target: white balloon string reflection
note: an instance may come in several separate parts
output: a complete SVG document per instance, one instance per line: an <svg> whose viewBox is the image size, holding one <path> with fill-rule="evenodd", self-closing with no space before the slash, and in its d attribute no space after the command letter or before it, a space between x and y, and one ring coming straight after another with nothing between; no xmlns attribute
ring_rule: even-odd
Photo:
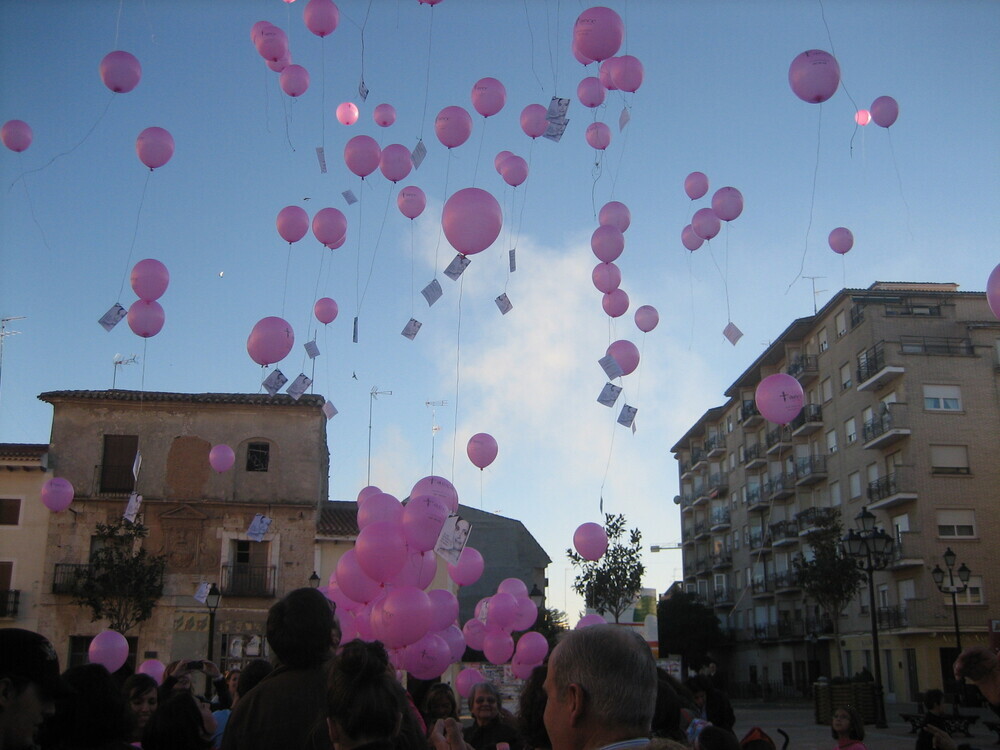
<svg viewBox="0 0 1000 750"><path fill-rule="evenodd" d="M29 212L33 221L40 233L45 248L51 252L52 249L49 244L43 228L37 217L34 205L28 186L27 179L22 179L24 190L29 208ZM23 154L18 154L19 161L24 159Z"/></svg>
<svg viewBox="0 0 1000 750"><path fill-rule="evenodd" d="M153 170L147 170L138 208L132 237L118 294L116 299L120 301L125 282L129 275L129 271L131 266L131 260L136 242L141 215L148 186Z"/></svg>
<svg viewBox="0 0 1000 750"><path fill-rule="evenodd" d="M895 155L892 142L891 132L890 128L886 128L887 137L889 142L891 158L896 176L901 198L906 212L906 218L907 228L911 241L915 240L912 229L911 222L910 209L903 191L903 185L897 161Z"/></svg>
<svg viewBox="0 0 1000 750"><path fill-rule="evenodd" d="M811 231L815 201L818 172L820 157L821 135L823 104L819 103L818 107L817 124L816 149L816 154L811 191L809 213L804 246L800 262L800 267L796 276L790 283L786 289L786 295L795 283L802 277L806 256L808 249L809 235Z"/></svg>
<svg viewBox="0 0 1000 750"><path fill-rule="evenodd" d="M388 188L386 194L386 201L382 219L372 253L370 265L365 284L361 294L361 298L358 304L358 315L359 315L370 284L383 232L386 225L390 202L393 192L393 188Z"/></svg>

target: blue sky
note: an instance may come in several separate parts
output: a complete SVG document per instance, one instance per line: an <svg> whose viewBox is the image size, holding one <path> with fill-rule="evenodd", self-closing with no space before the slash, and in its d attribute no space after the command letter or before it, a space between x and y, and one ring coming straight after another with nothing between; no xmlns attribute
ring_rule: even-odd
<svg viewBox="0 0 1000 750"><path fill-rule="evenodd" d="M578 523L600 519L599 502L643 528L645 544L678 540L677 469L668 449L790 320L813 311L810 282L794 280L805 251L804 275L817 276L818 305L844 286L865 287L876 280L951 281L978 291L997 262L998 120L996 39L1000 16L993 1L608 1L625 21L625 52L644 62L645 82L635 94L610 93L603 108L588 110L574 98L578 80L594 73L570 53L573 20L588 5L567 0L446 0L432 9L413 0L343 0L339 29L322 41L301 22L306 0L91 2L8 0L0 4L0 120L25 119L34 129L34 143L24 154L0 151L0 316L22 316L5 342L0 390L0 441L45 442L52 413L34 397L45 390L110 388L115 354L138 354L140 362L118 371L117 387L148 390L258 392L263 373L246 355L246 336L259 317L283 314L296 331L296 347L279 366L288 377L312 370L300 345L317 333L315 385L341 412L329 423L331 499L352 499L366 482L369 405L373 407L372 482L400 497L430 469L432 413L426 401L448 401L436 410L435 472L453 479L464 503L521 519L551 555L549 603L576 613L564 552ZM441 274L455 253L439 233L441 204L454 191L471 185L491 191L504 208L504 227L495 246L475 257L460 283ZM424 189L429 207L412 224L395 209L396 188L376 173L363 183L342 164L343 144L359 133L412 148L422 134L428 157L404 182ZM633 216L619 264L632 305L626 316L609 322L590 279L595 210L612 198L628 205ZM123 276L136 260L161 259L171 272L164 331L144 343L123 324L108 334L95 322L113 302L135 300ZM696 169L744 194L745 213L693 255L680 246L680 230L708 200L688 201L683 178ZM275 214L289 204L341 208L349 219L347 244L327 252L309 235L289 249L274 230ZM615 338L631 338L643 351L639 370L624 379L624 399L639 409L636 434L614 424L617 413L595 403L605 379L597 361ZM287 98L249 40L250 26L265 19L287 30L294 62L310 70L312 87L298 100ZM786 72L795 55L814 47L835 53L845 85L824 105L805 104L791 93ZM560 142L527 139L518 126L520 110L555 96L571 98L568 131ZM141 84L129 94L112 95L100 82L97 64L113 49L130 50L144 66ZM153 124L171 131L177 146L172 161L150 175L135 157L134 138ZM473 111L473 137L449 153L433 136L434 115L449 104ZM486 122L471 109L471 86L488 75L506 84L507 107ZM898 99L901 114L890 130L854 127L853 112L882 94ZM465 459L465 442L477 431L495 435L500 456L482 475ZM501 149L530 160L530 176L517 190L506 187L492 166ZM679 552L648 555L647 584L662 591L679 572ZM613 142L600 158L584 143L584 128L596 118L612 126ZM315 296L334 296L342 314L322 331L310 314ZM843 259L829 251L825 237L836 225L852 228L856 247ZM661 324L645 337L632 325L632 311L644 303L658 308ZM358 124L345 128L333 117L337 104L349 99L362 109ZM372 123L373 107L393 103L399 119L385 130ZM430 309L418 293L436 274L445 296ZM732 319L746 334L736 347L724 341L728 301ZM369 270L358 345L351 342L351 325ZM414 341L399 334L411 314L424 324ZM515 308L502 317L492 300L505 289ZM329 172L320 175L314 149L325 144ZM506 250L517 246L517 271L507 278ZM371 95L362 103L356 92L362 73ZM350 188L362 201L347 207L340 193ZM624 107L632 118L622 133L616 124ZM369 401L373 385L393 394Z"/></svg>

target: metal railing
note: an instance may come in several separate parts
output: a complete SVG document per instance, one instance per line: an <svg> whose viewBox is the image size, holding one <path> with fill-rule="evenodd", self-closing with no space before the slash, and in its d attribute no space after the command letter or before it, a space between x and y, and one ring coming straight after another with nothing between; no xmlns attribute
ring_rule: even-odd
<svg viewBox="0 0 1000 750"><path fill-rule="evenodd" d="M769 478L765 485L766 493L772 496L784 493L794 492L797 476L796 471L790 471Z"/></svg>
<svg viewBox="0 0 1000 750"><path fill-rule="evenodd" d="M894 605L892 606L879 607L877 611L877 616L879 627L887 629L907 627L906 608L902 605Z"/></svg>
<svg viewBox="0 0 1000 750"><path fill-rule="evenodd" d="M773 542L787 539L798 539L799 526L796 520L783 520L770 525L770 531Z"/></svg>
<svg viewBox="0 0 1000 750"><path fill-rule="evenodd" d="M739 421L743 422L761 415L754 400L743 400L739 412Z"/></svg>
<svg viewBox="0 0 1000 750"><path fill-rule="evenodd" d="M885 404L885 410L879 415L865 422L863 426L863 442L867 443L893 429L908 429L908 424L906 404Z"/></svg>
<svg viewBox="0 0 1000 750"><path fill-rule="evenodd" d="M815 374L818 370L817 355L803 355L795 358L786 369L787 374L797 378L805 374Z"/></svg>
<svg viewBox="0 0 1000 750"><path fill-rule="evenodd" d="M712 563L714 568L722 568L732 566L733 555L730 550L726 550L713 554Z"/></svg>
<svg viewBox="0 0 1000 750"><path fill-rule="evenodd" d="M706 452L710 453L718 449L725 449L725 436L723 435L717 434L709 436L705 443L705 448Z"/></svg>
<svg viewBox="0 0 1000 750"><path fill-rule="evenodd" d="M781 589L797 587L798 585L798 577L796 571L792 569L787 569L775 573L773 577L776 589Z"/></svg>
<svg viewBox="0 0 1000 750"><path fill-rule="evenodd" d="M0 618L13 618L18 615L20 590L0 590Z"/></svg>
<svg viewBox="0 0 1000 750"><path fill-rule="evenodd" d="M715 508L711 514L711 526L718 526L731 524L730 523L731 516L729 508Z"/></svg>
<svg viewBox="0 0 1000 750"><path fill-rule="evenodd" d="M769 449L780 443L791 443L791 436L789 428L784 426L780 426L773 429L766 434L765 441L768 449Z"/></svg>
<svg viewBox="0 0 1000 750"><path fill-rule="evenodd" d="M825 521L835 519L838 512L835 508L811 507L796 514L796 520L799 527L800 533L810 528L816 527L820 525Z"/></svg>
<svg viewBox="0 0 1000 750"><path fill-rule="evenodd" d="M901 352L908 354L916 353L934 355L959 356L972 356L974 352L970 338L931 337L915 336L900 336Z"/></svg>
<svg viewBox="0 0 1000 750"><path fill-rule="evenodd" d="M250 597L273 597L275 588L275 566L244 565L237 564L222 566L222 582L221 589L223 595Z"/></svg>
<svg viewBox="0 0 1000 750"><path fill-rule="evenodd" d="M769 534L765 534L762 529L751 529L749 533L749 544L751 550L766 549L771 547L771 538Z"/></svg>
<svg viewBox="0 0 1000 750"><path fill-rule="evenodd" d="M807 424L822 424L822 407L818 404L806 404L792 421L791 428L793 433L801 427Z"/></svg>
<svg viewBox="0 0 1000 750"><path fill-rule="evenodd" d="M796 472L798 480L802 480L817 475L826 474L826 455L812 455L800 457L796 460Z"/></svg>
<svg viewBox="0 0 1000 750"><path fill-rule="evenodd" d="M722 493L728 486L728 478L727 474L720 472L711 475L708 482L708 489L710 493L713 492Z"/></svg>
<svg viewBox="0 0 1000 750"><path fill-rule="evenodd" d="M52 589L52 593L57 594L74 594L78 591L80 583L89 574L90 564L83 564L57 563L54 570Z"/></svg>
<svg viewBox="0 0 1000 750"><path fill-rule="evenodd" d="M896 467L895 471L868 483L867 494L869 501L876 502L883 500L906 491L916 491L903 489L910 485L908 473L904 467Z"/></svg>
<svg viewBox="0 0 1000 750"><path fill-rule="evenodd" d="M880 341L872 347L866 350L858 356L857 375L857 382L860 384L868 380L885 367L884 341Z"/></svg>
<svg viewBox="0 0 1000 750"><path fill-rule="evenodd" d="M764 458L765 454L764 447L758 443L746 446L744 450L744 463L747 464Z"/></svg>
<svg viewBox="0 0 1000 750"><path fill-rule="evenodd" d="M803 620L786 619L784 620L779 620L777 625L779 638L802 638L805 634L805 624Z"/></svg>

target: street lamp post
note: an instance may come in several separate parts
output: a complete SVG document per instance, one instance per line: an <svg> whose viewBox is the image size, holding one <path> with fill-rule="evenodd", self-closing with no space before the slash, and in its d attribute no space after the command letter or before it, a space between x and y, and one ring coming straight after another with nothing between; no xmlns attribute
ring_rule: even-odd
<svg viewBox="0 0 1000 750"><path fill-rule="evenodd" d="M207 661L212 662L214 654L215 622L216 610L218 609L221 599L221 593L214 582L212 583L205 600L205 604L209 614L208 648L207 649ZM212 682L208 679L206 689L207 697L211 698L211 692Z"/></svg>
<svg viewBox="0 0 1000 750"><path fill-rule="evenodd" d="M876 702L876 728L887 728L883 691L881 664L878 634L878 622L873 577L873 572L886 568L891 558L893 540L883 529L875 527L875 516L864 506L854 520L861 526L858 530L852 529L842 538L842 544L845 551L866 574L869 596L869 606L871 622Z"/></svg>
<svg viewBox="0 0 1000 750"><path fill-rule="evenodd" d="M957 571L959 580L961 585L956 585L954 567L958 556L948 547L944 553L943 558L947 568L948 584L944 584L945 573L937 564L931 574L935 584L939 592L951 594L952 609L957 650L960 655L962 650L957 601L957 595L968 590L968 584L971 577L971 570L963 562ZM956 712L958 703L964 703L964 680L959 682L956 698Z"/></svg>

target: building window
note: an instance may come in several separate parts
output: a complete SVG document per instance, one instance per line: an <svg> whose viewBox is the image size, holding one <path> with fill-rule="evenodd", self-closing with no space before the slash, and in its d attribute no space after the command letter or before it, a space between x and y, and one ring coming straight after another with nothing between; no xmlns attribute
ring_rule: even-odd
<svg viewBox="0 0 1000 750"><path fill-rule="evenodd" d="M852 472L849 476L849 487L850 497L852 500L861 496L861 477L860 472Z"/></svg>
<svg viewBox="0 0 1000 750"><path fill-rule="evenodd" d="M819 333L818 340L819 348L819 352L822 353L828 350L829 346L827 330L826 328L822 328Z"/></svg>
<svg viewBox="0 0 1000 750"><path fill-rule="evenodd" d="M983 591L983 577L974 575L970 577L967 590L956 594L956 605L981 605L985 603ZM947 596L946 604L950 604L950 596Z"/></svg>
<svg viewBox="0 0 1000 750"><path fill-rule="evenodd" d="M103 435L103 456L100 471L100 492L108 494L127 494L133 491L135 480L133 473L133 467L138 449L138 435Z"/></svg>
<svg viewBox="0 0 1000 750"><path fill-rule="evenodd" d="M21 502L20 498L0 498L0 526L18 525Z"/></svg>
<svg viewBox="0 0 1000 750"><path fill-rule="evenodd" d="M829 487L830 501L830 506L839 506L841 503L841 495L840 486L838 480L830 483Z"/></svg>
<svg viewBox="0 0 1000 750"><path fill-rule="evenodd" d="M837 434L835 429L827 432L826 435L826 444L828 453L832 454L836 453L838 448L837 443Z"/></svg>
<svg viewBox="0 0 1000 750"><path fill-rule="evenodd" d="M970 474L967 451L967 447L963 445L930 445L931 465L933 474L958 474L965 475Z"/></svg>
<svg viewBox="0 0 1000 750"><path fill-rule="evenodd" d="M837 332L837 337L839 338L847 334L847 318L846 311L840 311L835 317L835 325Z"/></svg>
<svg viewBox="0 0 1000 750"><path fill-rule="evenodd" d="M852 417L845 421L844 425L845 429L846 440L848 444L853 444L857 440L856 425L856 420Z"/></svg>
<svg viewBox="0 0 1000 750"><path fill-rule="evenodd" d="M852 371L850 363L843 365L840 369L840 377L842 390L846 390L852 387Z"/></svg>
<svg viewBox="0 0 1000 750"><path fill-rule="evenodd" d="M975 510L938 510L936 515L938 534L940 538L976 538L975 519Z"/></svg>
<svg viewBox="0 0 1000 750"><path fill-rule="evenodd" d="M247 450L246 470L249 472L267 472L269 464L269 443L263 442L248 443Z"/></svg>
<svg viewBox="0 0 1000 750"><path fill-rule="evenodd" d="M727 433L733 433L733 420L731 415L726 417L726 429Z"/></svg>
<svg viewBox="0 0 1000 750"><path fill-rule="evenodd" d="M822 381L822 398L824 403L831 400L833 396L832 386L832 382L830 378L827 378Z"/></svg>
<svg viewBox="0 0 1000 750"><path fill-rule="evenodd" d="M930 411L962 411L961 394L960 386L949 385L923 385L924 409Z"/></svg>

